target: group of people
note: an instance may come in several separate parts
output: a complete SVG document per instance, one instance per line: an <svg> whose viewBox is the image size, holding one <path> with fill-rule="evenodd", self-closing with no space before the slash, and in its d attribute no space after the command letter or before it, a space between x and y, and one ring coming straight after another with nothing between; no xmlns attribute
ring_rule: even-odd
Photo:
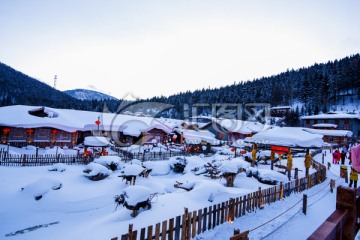
<svg viewBox="0 0 360 240"><path fill-rule="evenodd" d="M341 165L343 165L345 164L345 160L347 156L347 152L348 153L349 165L353 164L352 163L351 156L351 148L348 152L348 147L347 149L345 145L341 150L341 153L338 148L333 152L332 157L333 155L333 161L332 159L333 164L340 164L340 160L341 161ZM354 183L354 188L357 188L358 174L358 172L351 166L350 176L350 180L349 187L353 187L352 186Z"/></svg>
<svg viewBox="0 0 360 240"><path fill-rule="evenodd" d="M344 165L345 164L345 160L347 155L347 149L348 148L344 147L343 148L341 151L341 152L337 149L333 152L332 157L333 155L333 164L340 164L340 159L341 161L341 165ZM349 151L349 164L351 164L351 151Z"/></svg>

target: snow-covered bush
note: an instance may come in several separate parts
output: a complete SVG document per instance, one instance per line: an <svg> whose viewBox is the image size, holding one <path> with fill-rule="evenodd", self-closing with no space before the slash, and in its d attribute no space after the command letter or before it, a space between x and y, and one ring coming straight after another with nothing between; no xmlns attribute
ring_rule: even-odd
<svg viewBox="0 0 360 240"><path fill-rule="evenodd" d="M94 159L94 162L102 165L113 171L118 170L116 169L121 169L123 165L121 161L121 158L117 156L101 156L98 158Z"/></svg>
<svg viewBox="0 0 360 240"><path fill-rule="evenodd" d="M66 169L66 164L62 163L55 163L57 164L53 164L49 169L49 171L53 171L64 172Z"/></svg>
<svg viewBox="0 0 360 240"><path fill-rule="evenodd" d="M101 180L109 176L110 175L110 171L105 167L100 164L91 162L93 163L86 164L86 168L83 172L85 173L85 176L91 180L96 181Z"/></svg>
<svg viewBox="0 0 360 240"><path fill-rule="evenodd" d="M35 198L35 200L40 200L46 193L52 189L53 190L57 190L61 188L62 187L62 183L61 182L57 180L52 178L48 178L44 177L39 179L34 182L29 184L21 189L23 192Z"/></svg>

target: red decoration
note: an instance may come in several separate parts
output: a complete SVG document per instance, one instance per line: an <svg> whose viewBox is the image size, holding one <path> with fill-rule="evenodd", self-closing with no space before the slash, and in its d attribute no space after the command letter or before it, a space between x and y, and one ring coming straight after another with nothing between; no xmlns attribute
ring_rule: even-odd
<svg viewBox="0 0 360 240"><path fill-rule="evenodd" d="M223 135L224 134L220 133L218 134L221 139L223 136Z"/></svg>
<svg viewBox="0 0 360 240"><path fill-rule="evenodd" d="M235 148L232 148L231 151L234 152L235 152Z"/></svg>
<svg viewBox="0 0 360 240"><path fill-rule="evenodd" d="M73 135L74 135L78 132L75 131L70 133L72 134Z"/></svg>
<svg viewBox="0 0 360 240"><path fill-rule="evenodd" d="M51 132L55 135L56 135L58 131L55 129L54 128Z"/></svg>
<svg viewBox="0 0 360 240"><path fill-rule="evenodd" d="M103 156L107 156L108 154L108 152L106 151L104 151L100 154Z"/></svg>
<svg viewBox="0 0 360 240"><path fill-rule="evenodd" d="M4 128L3 131L4 134L6 134L10 132L10 128Z"/></svg>
<svg viewBox="0 0 360 240"><path fill-rule="evenodd" d="M186 150L189 151L191 150L191 147L187 147Z"/></svg>
<svg viewBox="0 0 360 240"><path fill-rule="evenodd" d="M101 122L98 120L96 120L95 123L96 125L100 125Z"/></svg>
<svg viewBox="0 0 360 240"><path fill-rule="evenodd" d="M31 134L35 131L32 129L28 129L25 131L29 134Z"/></svg>
<svg viewBox="0 0 360 240"><path fill-rule="evenodd" d="M91 151L84 151L84 156L90 156L91 155Z"/></svg>
<svg viewBox="0 0 360 240"><path fill-rule="evenodd" d="M246 152L246 150L241 150L241 154L245 154Z"/></svg>
<svg viewBox="0 0 360 240"><path fill-rule="evenodd" d="M287 147L275 146L271 146L271 150L275 152L276 153L280 154L284 154L288 152L289 150L289 148Z"/></svg>

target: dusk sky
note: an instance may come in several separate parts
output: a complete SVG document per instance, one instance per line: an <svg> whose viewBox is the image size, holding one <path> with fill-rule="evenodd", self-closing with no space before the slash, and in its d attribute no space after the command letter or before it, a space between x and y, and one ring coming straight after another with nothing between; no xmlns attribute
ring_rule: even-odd
<svg viewBox="0 0 360 240"><path fill-rule="evenodd" d="M81 88L97 90L122 99L129 94L139 98L146 98L163 95L168 96L176 93L211 87L218 87L265 76L275 75L290 69L295 69L346 57L360 52L360 0L306 0L296 1L286 0L280 1L232 0L130 1L112 0L96 1L90 0L62 1L34 0L0 0L0 61L34 78L53 86L54 76L57 75L57 89L62 90Z"/></svg>

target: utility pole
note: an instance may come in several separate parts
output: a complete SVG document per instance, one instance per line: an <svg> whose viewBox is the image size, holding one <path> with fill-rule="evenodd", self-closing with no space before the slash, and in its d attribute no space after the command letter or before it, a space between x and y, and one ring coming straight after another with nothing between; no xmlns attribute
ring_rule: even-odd
<svg viewBox="0 0 360 240"><path fill-rule="evenodd" d="M57 75L55 75L54 78L54 89L56 89Z"/></svg>

